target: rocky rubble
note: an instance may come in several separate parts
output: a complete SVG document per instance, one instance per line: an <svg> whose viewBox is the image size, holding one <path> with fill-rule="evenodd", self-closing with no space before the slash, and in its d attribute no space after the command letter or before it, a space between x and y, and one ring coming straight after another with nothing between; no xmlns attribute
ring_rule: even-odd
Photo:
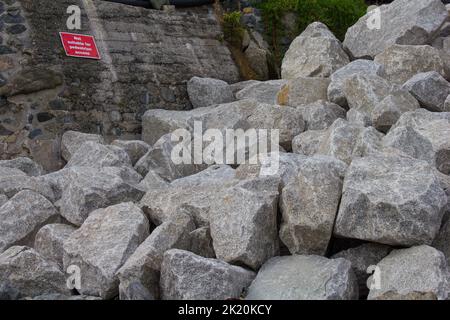
<svg viewBox="0 0 450 320"><path fill-rule="evenodd" d="M61 138L60 151L66 163L63 169L49 173L31 159L21 158L0 161L0 299L66 299L70 300L101 299L143 300L164 299L440 299L449 299L450 177L450 94L448 54L432 42L434 35L449 39L442 28L449 14L439 0L398 0L381 7L382 31L369 30L366 23L373 13L369 13L349 29L342 45L323 23L313 23L293 42L282 63L282 79L228 84L222 80L194 77L186 85L194 109L181 111L154 109L146 111L142 118L142 140L109 140L97 134L68 131ZM206 132L225 133L231 129L243 131L251 129L279 130L279 145L261 151L243 163L224 163L215 158L199 162L175 163L172 158L180 143L171 134L178 129L188 136L188 143L204 138ZM80 287L67 287L68 270L79 270ZM270 172L275 158L277 170ZM226 144L216 150L224 150L231 145ZM186 153L200 155L188 148ZM199 146L209 146L202 139Z"/></svg>

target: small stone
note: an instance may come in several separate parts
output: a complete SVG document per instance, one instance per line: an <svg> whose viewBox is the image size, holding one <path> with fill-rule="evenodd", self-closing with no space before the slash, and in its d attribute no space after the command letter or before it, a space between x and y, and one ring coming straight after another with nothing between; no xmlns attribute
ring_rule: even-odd
<svg viewBox="0 0 450 320"><path fill-rule="evenodd" d="M24 25L20 24L14 24L14 25L7 27L6 30L9 34L17 35L22 33L26 31L27 29Z"/></svg>

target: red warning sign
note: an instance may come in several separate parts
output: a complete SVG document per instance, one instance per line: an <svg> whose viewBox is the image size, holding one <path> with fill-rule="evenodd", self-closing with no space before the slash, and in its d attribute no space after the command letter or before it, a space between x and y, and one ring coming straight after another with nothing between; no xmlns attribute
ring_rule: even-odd
<svg viewBox="0 0 450 320"><path fill-rule="evenodd" d="M74 57L96 59L101 59L93 36L61 32L60 33L61 40L67 56Z"/></svg>

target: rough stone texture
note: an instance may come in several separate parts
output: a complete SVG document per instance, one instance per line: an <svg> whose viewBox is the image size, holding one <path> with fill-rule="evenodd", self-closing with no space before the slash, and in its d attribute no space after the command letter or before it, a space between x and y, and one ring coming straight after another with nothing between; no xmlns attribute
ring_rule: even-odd
<svg viewBox="0 0 450 320"><path fill-rule="evenodd" d="M71 223L79 227L92 211L99 208L104 208L119 203L129 201L139 201L144 194L144 192L125 181L123 179L115 168L104 168L100 169L88 167L72 167L74 168L64 169L58 172L45 176L44 179L50 182L55 190L59 194L61 199L59 204L61 215Z"/></svg>
<svg viewBox="0 0 450 320"><path fill-rule="evenodd" d="M260 81L252 83L246 86L235 94L237 99L241 100L246 99L254 99L260 102L264 103L273 104L277 104L278 98L277 98L279 90L288 82L285 80L270 80L268 81L260 82Z"/></svg>
<svg viewBox="0 0 450 320"><path fill-rule="evenodd" d="M318 22L314 22L307 27L291 44L283 59L281 70L281 75L283 79L292 79L300 77L328 77L337 70L350 62L348 57L339 41L323 23Z"/></svg>
<svg viewBox="0 0 450 320"><path fill-rule="evenodd" d="M189 250L191 245L190 238L190 232L194 230L195 226L192 220L188 215L180 214L171 220L163 223L153 230L150 236L143 242L138 247L122 267L118 270L117 274L120 280L119 293L121 300L146 300L148 297L159 298L159 282L161 266L163 256L166 251L174 248L178 249ZM132 288L137 286L141 288L137 295Z"/></svg>
<svg viewBox="0 0 450 320"><path fill-rule="evenodd" d="M400 85L404 84L408 80L415 75L419 73L434 71L437 72L443 76L445 76L445 63L440 53L437 49L427 45L415 46L417 45L393 45L382 52L375 57L375 62L383 66L385 71L385 78L391 82Z"/></svg>
<svg viewBox="0 0 450 320"><path fill-rule="evenodd" d="M374 286L370 291L368 299L376 299L388 294L392 294L397 297L402 296L406 298L413 298L417 299L417 295L422 296L431 294L440 300L446 300L448 297L448 281L449 273L444 255L437 250L426 245L422 245L406 249L395 250L377 264L380 271L379 290Z"/></svg>
<svg viewBox="0 0 450 320"><path fill-rule="evenodd" d="M347 100L343 91L343 86L346 80L352 76L356 74L374 75L382 77L385 77L385 72L383 66L375 62L369 60L359 59L349 63L332 74L330 78L330 84L327 91L328 100L346 108L347 104Z"/></svg>
<svg viewBox="0 0 450 320"><path fill-rule="evenodd" d="M213 105L231 102L234 100L234 96L228 84L224 81L216 79L206 78L192 77L187 83L187 90L189 97L190 101L194 108L207 107Z"/></svg>
<svg viewBox="0 0 450 320"><path fill-rule="evenodd" d="M143 140L150 144L154 143L162 136L180 128L185 129L191 132L192 138L195 124L201 124L201 130L216 129L223 131L225 129L240 129L247 130L252 128L261 129L276 129L280 130L279 144L284 148L290 149L292 138L300 133L304 130L304 122L300 111L290 107L283 107L259 102L253 99L247 99L227 104L223 104L218 106L195 109L191 111L181 111L151 110L146 112L143 119Z"/></svg>
<svg viewBox="0 0 450 320"><path fill-rule="evenodd" d="M315 156L304 160L300 166L292 179L282 190L280 204L282 215L282 220L280 230L280 238L292 254L313 254L324 255L327 250L329 241L332 235L334 223L338 208L342 190L342 183L347 165L341 161L331 157L323 156Z"/></svg>
<svg viewBox="0 0 450 320"><path fill-rule="evenodd" d="M35 237L34 245L34 249L45 258L57 262L61 267L63 264L63 244L68 238L76 229L76 228L70 225L64 224L55 224L46 225L40 229L37 233Z"/></svg>
<svg viewBox="0 0 450 320"><path fill-rule="evenodd" d="M446 110L450 110L450 95L448 96L447 97L444 103L444 109Z"/></svg>
<svg viewBox="0 0 450 320"><path fill-rule="evenodd" d="M211 204L210 213L210 219L211 235L215 252L218 259L231 263L244 264L256 270L268 259L278 254L279 248L277 229L277 214L278 196L280 179L276 177L263 177L243 181L217 195Z"/></svg>
<svg viewBox="0 0 450 320"><path fill-rule="evenodd" d="M31 177L27 176L24 172L17 169L0 167L0 194L3 194L10 198L12 197L20 191L29 190L33 191L42 195L51 201L55 201L55 195L51 187L48 183L44 181L42 177Z"/></svg>
<svg viewBox="0 0 450 320"><path fill-rule="evenodd" d="M327 100L327 90L330 83L330 80L326 78L314 77L298 77L300 78L291 79L282 87L277 96L277 101L279 105L286 105L294 107L310 104L315 102L319 100Z"/></svg>
<svg viewBox="0 0 450 320"><path fill-rule="evenodd" d="M70 295L70 291L66 288L66 277L55 262L48 261L33 249L23 246L13 246L0 255L0 299L10 300L56 293Z"/></svg>
<svg viewBox="0 0 450 320"><path fill-rule="evenodd" d="M347 171L344 181L343 193L334 231L335 235L343 237L360 239L392 245L398 245L409 246L421 244L430 244L436 236L441 224L444 207L447 203L447 198L434 172L433 168L423 161L395 155L379 154L353 160Z"/></svg>
<svg viewBox="0 0 450 320"><path fill-rule="evenodd" d="M374 11L368 12L366 15L359 19L357 23L348 29L343 44L345 48L349 51L354 58L362 58L373 57L382 52L388 47L395 44L412 45L420 45L427 44L445 21L449 14L440 0L396 0L392 4L380 6L379 14L381 18L380 25L380 29L368 27L373 25Z"/></svg>
<svg viewBox="0 0 450 320"><path fill-rule="evenodd" d="M343 258L351 262L351 265L357 279L359 287L359 293L360 297L367 296L369 292L367 281L370 275L369 271L370 271L369 267L378 264L382 259L388 255L391 250L389 246L373 243L368 243L362 245L339 252L331 257L333 259L339 258Z"/></svg>
<svg viewBox="0 0 450 320"><path fill-rule="evenodd" d="M215 197L224 189L235 184L235 170L228 166L212 166L198 174L175 180L164 189L155 189L149 190L141 200L140 205L144 211L150 218L154 224L158 225L164 222L172 219L181 212L188 214L194 219L196 226L209 226L210 207L215 201Z"/></svg>
<svg viewBox="0 0 450 320"><path fill-rule="evenodd" d="M190 251L200 256L207 258L216 258L216 257L213 245L213 241L210 234L210 229L207 227L202 227L192 231L189 235L191 242Z"/></svg>
<svg viewBox="0 0 450 320"><path fill-rule="evenodd" d="M328 155L336 158L348 164L351 163L353 155L353 150L357 142L357 138L363 128L352 124L342 119L337 119L326 131L317 148L316 154Z"/></svg>
<svg viewBox="0 0 450 320"><path fill-rule="evenodd" d="M172 152L175 146L179 144L179 141L172 142L172 134L166 134L157 141L144 156L139 159L135 166L136 171L145 177L151 170L153 172L166 181L170 181L197 173L205 169L207 165L203 164L195 164L187 163L175 164L172 158ZM190 155L193 163L194 156L193 151Z"/></svg>
<svg viewBox="0 0 450 320"><path fill-rule="evenodd" d="M59 216L57 211L50 201L38 193L29 190L25 190L18 193L8 201L0 207L0 252L2 252L12 245L27 245L32 246L34 242L34 238L38 230L44 225L56 221Z"/></svg>
<svg viewBox="0 0 450 320"><path fill-rule="evenodd" d="M85 166L97 168L106 167L110 167L131 166L131 161L126 151L120 147L109 145L104 145L93 141L89 141L82 144L75 153L73 153L65 168Z"/></svg>
<svg viewBox="0 0 450 320"><path fill-rule="evenodd" d="M356 137L356 142L353 148L352 156L353 158L358 157L362 157L370 155L379 153L383 150L382 141L384 135L372 127L368 127L361 130L357 138Z"/></svg>
<svg viewBox="0 0 450 320"><path fill-rule="evenodd" d="M134 166L140 158L146 154L150 148L150 146L144 142L139 140L114 140L111 144L111 145L119 147L125 150L127 153L131 161L131 164Z"/></svg>
<svg viewBox="0 0 450 320"><path fill-rule="evenodd" d="M24 157L20 157L10 160L0 160L0 167L8 168L12 168L20 170L30 176L39 176L43 174L43 170L42 166L41 166L32 160L28 158Z"/></svg>
<svg viewBox="0 0 450 320"><path fill-rule="evenodd" d="M90 134L74 131L67 131L62 135L61 142L61 156L67 161L69 161L74 153L86 142L90 141L95 142L99 144L104 144L105 142L103 137L99 135L95 134Z"/></svg>
<svg viewBox="0 0 450 320"><path fill-rule="evenodd" d="M447 265L450 265L450 220L447 220L442 226L439 232L432 245L435 248L440 251L445 255L447 263Z"/></svg>
<svg viewBox="0 0 450 320"><path fill-rule="evenodd" d="M105 209L100 209L93 211L80 228L71 234L65 242L63 247L64 253L63 257L64 269L71 265L77 265L81 271L81 288L79 292L86 295L98 296L105 299L114 297L118 292L119 281L116 272L126 261L141 243L149 234L149 222L140 209L130 202L111 206Z"/></svg>
<svg viewBox="0 0 450 320"><path fill-rule="evenodd" d="M312 255L308 256L304 255L295 255L291 256L277 257L271 259L262 266L248 290L247 300L345 300L358 299L358 293L356 279L351 267L351 263L344 259L328 259L324 257Z"/></svg>
<svg viewBox="0 0 450 320"><path fill-rule="evenodd" d="M444 174L450 174L450 113L436 113L421 109L415 110L417 111L404 113L383 140L383 146L388 150L394 150L415 158L427 161Z"/></svg>
<svg viewBox="0 0 450 320"><path fill-rule="evenodd" d="M445 80L439 73L432 71L433 72L419 73L404 83L403 88L409 91L421 104L425 108L431 111L440 112L450 112L450 108L446 110L445 100L450 94L450 83Z"/></svg>
<svg viewBox="0 0 450 320"><path fill-rule="evenodd" d="M372 111L371 116L370 114L371 122L376 129L384 133L388 132L391 127L396 123L402 114L409 111L413 111L419 108L420 106L418 102L412 95L405 91L401 90L397 90L397 91L390 94L383 99Z"/></svg>
<svg viewBox="0 0 450 320"><path fill-rule="evenodd" d="M222 261L200 257L192 253L185 251L176 249L172 249L165 253L161 269L161 289L162 299L167 300L213 300L238 299L250 284L255 275L253 272L240 267L230 265Z"/></svg>
<svg viewBox="0 0 450 320"><path fill-rule="evenodd" d="M334 122L336 120L339 118L345 119L346 115L346 110L336 104L321 100L317 101L317 102L300 107L302 111L303 118L306 123L306 130L321 130L329 128Z"/></svg>
<svg viewBox="0 0 450 320"><path fill-rule="evenodd" d="M380 104L383 99L392 92L392 85L385 79L373 74L356 74L347 79L344 83L343 87L343 91L350 108L366 114L369 116L376 106Z"/></svg>
<svg viewBox="0 0 450 320"><path fill-rule="evenodd" d="M292 149L294 153L302 154L309 156L314 154L318 152L318 149L321 143L327 136L327 130L308 130L295 137L292 142Z"/></svg>

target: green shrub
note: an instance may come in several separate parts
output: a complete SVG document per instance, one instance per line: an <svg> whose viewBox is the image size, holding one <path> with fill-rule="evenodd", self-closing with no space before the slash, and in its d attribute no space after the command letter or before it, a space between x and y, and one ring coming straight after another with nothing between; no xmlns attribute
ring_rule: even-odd
<svg viewBox="0 0 450 320"><path fill-rule="evenodd" d="M242 13L238 11L226 13L223 14L223 27L225 40L236 46L240 46L245 30L241 22Z"/></svg>
<svg viewBox="0 0 450 320"><path fill-rule="evenodd" d="M311 22L320 21L327 25L340 41L344 39L347 29L366 13L367 7L364 0L263 0L255 3L255 6L261 9L267 32L267 36L276 56L280 59L283 53L279 47L278 42L282 36L285 36L282 24L282 20L284 15L289 12L295 13L297 20L297 29L294 36L299 35Z"/></svg>

